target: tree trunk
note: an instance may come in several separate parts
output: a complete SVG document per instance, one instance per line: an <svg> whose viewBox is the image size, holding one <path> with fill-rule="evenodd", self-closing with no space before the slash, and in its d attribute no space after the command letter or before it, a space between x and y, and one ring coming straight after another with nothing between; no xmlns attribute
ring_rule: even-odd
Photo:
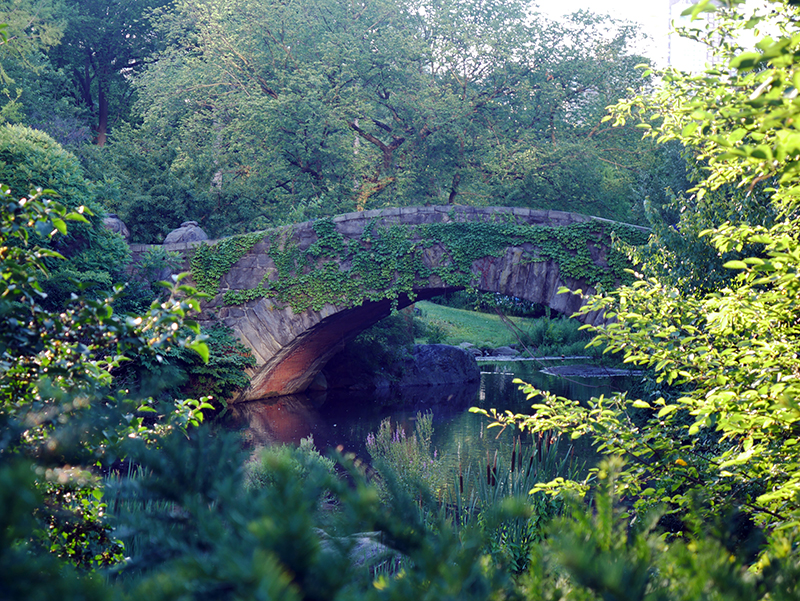
<svg viewBox="0 0 800 601"><path fill-rule="evenodd" d="M460 182L461 177L460 172L456 172L453 177L450 192L448 199L448 204L453 204L458 193L458 189Z"/></svg>
<svg viewBox="0 0 800 601"><path fill-rule="evenodd" d="M108 99L105 90L105 86L103 80L98 80L98 122L96 130L96 143L98 147L103 147L106 142L107 136L108 117L109 113Z"/></svg>

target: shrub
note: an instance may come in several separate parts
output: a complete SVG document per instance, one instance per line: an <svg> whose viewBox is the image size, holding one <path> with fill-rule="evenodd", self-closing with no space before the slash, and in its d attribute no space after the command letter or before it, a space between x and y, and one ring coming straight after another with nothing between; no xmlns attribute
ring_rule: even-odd
<svg viewBox="0 0 800 601"><path fill-rule="evenodd" d="M390 469L408 494L414 495L422 482L433 493L439 493L448 478L447 467L432 446L433 427L432 423L433 417L431 412L422 413L418 412L416 416L414 432L407 434L401 425L392 426L390 418L383 420L377 433L371 433L367 436L366 443L367 450L379 469ZM389 493L385 487L380 488L385 499Z"/></svg>
<svg viewBox="0 0 800 601"><path fill-rule="evenodd" d="M408 498L418 501L423 521L432 522L436 516L445 520L457 533L472 527L481 528L486 541L486 551L500 564L519 574L526 570L532 546L544 539L546 526L564 507L563 499L540 490L533 494L534 488L558 478L577 479L585 469L573 461L571 452L560 447L560 438L550 433L540 436L535 444L524 446L519 438L515 438L510 459L496 452L493 457L479 458L471 455L472 448L459 449L458 458L445 456L433 448L433 417L431 412L417 414L413 433L407 434L401 425L392 425L389 419L382 421L378 432L367 435L366 446L380 477L375 482L385 504ZM506 505L523 509L522 514L503 519L494 519ZM426 504L425 499L436 500Z"/></svg>
<svg viewBox="0 0 800 601"><path fill-rule="evenodd" d="M249 488L260 488L276 485L274 466L276 462L288 465L290 470L297 479L302 481L308 478L312 472L319 471L334 475L336 463L333 459L322 456L315 447L313 437L303 438L298 447L286 445L271 446L263 449L259 456L247 462L245 466L245 485Z"/></svg>
<svg viewBox="0 0 800 601"><path fill-rule="evenodd" d="M127 386L134 390L140 390L163 399L212 397L216 410L224 408L227 400L249 384L249 378L244 370L255 365L255 359L249 349L236 339L231 329L218 323L209 327L203 326L200 330L209 351L207 360L190 349L178 346L173 347L157 357L147 357L135 358L124 366L119 375L125 377Z"/></svg>
<svg viewBox="0 0 800 601"><path fill-rule="evenodd" d="M55 190L60 203L70 210L81 211L87 218L86 223L76 223L63 235L53 239L43 236L37 238L37 244L57 251L66 258L66 262L49 259L45 262L52 273L43 280L43 288L49 297L47 304L51 307L61 307L79 287L96 297L124 278L123 270L129 259L129 250L123 239L105 228L102 222L104 208L97 200L91 185L84 179L78 160L45 133L18 125L0 126L0 183L6 183L15 199L27 197L33 187Z"/></svg>
<svg viewBox="0 0 800 601"><path fill-rule="evenodd" d="M430 299L430 302L458 309L472 310L487 313L495 314L498 309L505 315L523 317L535 317L550 316L550 309L538 303L498 293L483 293L464 290L449 293Z"/></svg>

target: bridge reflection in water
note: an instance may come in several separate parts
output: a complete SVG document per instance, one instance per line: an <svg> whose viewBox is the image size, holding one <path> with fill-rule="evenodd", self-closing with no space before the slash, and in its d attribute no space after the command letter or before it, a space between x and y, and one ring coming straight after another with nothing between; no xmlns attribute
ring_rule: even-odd
<svg viewBox="0 0 800 601"><path fill-rule="evenodd" d="M382 419L390 418L393 425L401 425L409 436L414 430L414 423L418 412L432 411L435 431L433 444L440 454L447 454L456 465L460 457L510 452L513 433L510 429L501 434L498 429L487 430L487 418L467 412L470 406L525 412L530 410L531 401L527 401L512 380L518 377L538 387L575 400L586 400L592 397L628 389L636 379L630 377L586 378L573 377L565 379L540 372L540 366L522 363L481 365L483 372L480 383L464 387L442 386L405 388L401 390L359 393L332 390L323 396L294 395L233 404L225 427L241 432L246 445L253 450L266 445L279 444L299 444L301 439L313 436L316 447L324 454L327 450L339 446L363 459L369 459L365 444L367 435L378 430ZM591 462L594 454L589 440L579 440L576 444L575 455Z"/></svg>
<svg viewBox="0 0 800 601"><path fill-rule="evenodd" d="M480 387L478 381L466 386L443 386L409 387L399 390L360 391L332 391L315 395L297 394L232 404L224 427L241 432L245 445L254 448L276 444L299 444L302 439L312 436L318 449L323 450L342 446L346 452L354 452L360 456L364 454L364 441L369 433L377 430L382 420L389 416L393 423L401 423L407 432L414 432L413 420L418 412L433 411L436 421L448 421L465 414L476 401Z"/></svg>

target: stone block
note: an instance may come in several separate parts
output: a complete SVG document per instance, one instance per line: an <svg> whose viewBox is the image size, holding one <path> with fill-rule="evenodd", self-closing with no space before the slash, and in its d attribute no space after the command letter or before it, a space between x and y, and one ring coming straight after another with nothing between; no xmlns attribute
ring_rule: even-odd
<svg viewBox="0 0 800 601"><path fill-rule="evenodd" d="M337 216L333 218L333 222L337 224L340 223L352 220L359 219L363 218L364 212L352 212Z"/></svg>
<svg viewBox="0 0 800 601"><path fill-rule="evenodd" d="M360 237L363 233L366 226L366 220L353 220L351 221L343 222L337 225L337 231L342 235L348 238L355 239Z"/></svg>
<svg viewBox="0 0 800 601"><path fill-rule="evenodd" d="M379 209L374 209L372 210L364 211L360 213L362 219L372 220L373 219L379 219L383 214L383 210Z"/></svg>
<svg viewBox="0 0 800 601"><path fill-rule="evenodd" d="M257 256L251 254L247 254L239 259L234 265L234 269L238 270L239 269L250 270L254 269L257 265L258 261Z"/></svg>

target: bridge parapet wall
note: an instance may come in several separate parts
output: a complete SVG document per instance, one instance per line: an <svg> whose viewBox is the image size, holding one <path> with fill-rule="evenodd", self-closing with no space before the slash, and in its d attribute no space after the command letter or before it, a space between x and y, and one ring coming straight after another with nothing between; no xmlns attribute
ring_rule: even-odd
<svg viewBox="0 0 800 601"><path fill-rule="evenodd" d="M349 237L354 237L360 235L368 223L373 222L380 226L397 224L412 225L469 221L474 222L493 222L505 219L513 219L518 223L533 225L564 226L581 222L592 221L615 223L607 219L562 211L507 207L438 206L431 206L378 209L342 214L332 218L339 232ZM131 244L130 249L134 256L140 256L150 248L161 248L165 250L179 253L190 259L198 245L217 243L219 239L198 242L178 243L160 245L154 244ZM301 223L278 227L264 233L294 230L299 234L307 233L306 244L313 240L313 220ZM640 226L625 224L647 233L650 229Z"/></svg>

